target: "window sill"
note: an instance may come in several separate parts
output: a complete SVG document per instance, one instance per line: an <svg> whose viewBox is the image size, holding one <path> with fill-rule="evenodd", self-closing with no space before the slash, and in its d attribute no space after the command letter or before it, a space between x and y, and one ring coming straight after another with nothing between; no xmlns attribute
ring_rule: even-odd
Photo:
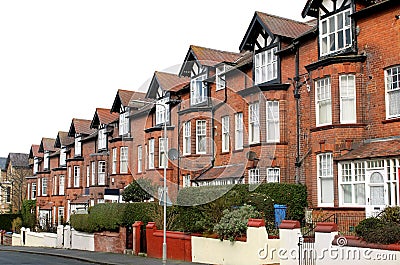
<svg viewBox="0 0 400 265"><path fill-rule="evenodd" d="M398 118L387 118L386 120L382 121L382 124L387 124L391 123L400 122L400 117L396 117Z"/></svg>
<svg viewBox="0 0 400 265"><path fill-rule="evenodd" d="M237 149L232 151L232 153L239 153L244 151L243 147L242 149Z"/></svg>
<svg viewBox="0 0 400 265"><path fill-rule="evenodd" d="M310 129L310 132L314 132L326 130L341 128L362 128L366 126L366 124L360 123L355 123L353 124L332 124L320 126L315 127Z"/></svg>

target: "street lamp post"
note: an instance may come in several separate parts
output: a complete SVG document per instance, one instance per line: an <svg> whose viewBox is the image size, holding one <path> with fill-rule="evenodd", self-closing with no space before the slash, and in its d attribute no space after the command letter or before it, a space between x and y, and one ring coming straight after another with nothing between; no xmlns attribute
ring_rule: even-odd
<svg viewBox="0 0 400 265"><path fill-rule="evenodd" d="M166 173L166 169L168 164L167 159L168 159L167 152L167 118L166 120L167 110L166 105L157 103L158 102L149 102L138 100L134 100L133 102L143 104L142 108L150 104L158 105L163 107L165 112L163 126L163 141L164 157L163 164L164 162L163 169L163 191L162 195L163 201L163 234L162 257L162 263L165 264L167 263L167 250L166 233L167 211L167 196Z"/></svg>

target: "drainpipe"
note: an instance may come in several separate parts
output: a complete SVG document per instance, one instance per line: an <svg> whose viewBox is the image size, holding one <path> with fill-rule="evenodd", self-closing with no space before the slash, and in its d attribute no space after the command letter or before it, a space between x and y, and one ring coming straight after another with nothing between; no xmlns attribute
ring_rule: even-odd
<svg viewBox="0 0 400 265"><path fill-rule="evenodd" d="M295 163L296 173L295 179L296 177L296 183L300 183L300 169L302 162L301 164L300 157L300 89L302 85L300 81L299 72L299 47L298 42L294 42L295 56L295 68L294 89L294 96L296 103L296 159Z"/></svg>

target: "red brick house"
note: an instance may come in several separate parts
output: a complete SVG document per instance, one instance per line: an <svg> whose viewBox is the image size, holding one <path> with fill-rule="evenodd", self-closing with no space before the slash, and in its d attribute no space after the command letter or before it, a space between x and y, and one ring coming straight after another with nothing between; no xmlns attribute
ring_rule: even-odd
<svg viewBox="0 0 400 265"><path fill-rule="evenodd" d="M69 218L70 214L80 212L86 212L90 202L89 194L86 194L84 188L86 186L87 178L87 166L85 163L85 157L89 157L90 154L94 153L95 145L95 139L91 140L85 139L97 131L90 128L91 120L78 119L74 118L71 123L70 129L68 133L68 136L74 139L73 143L68 146L67 163L66 192L66 196L68 208L67 215L67 221ZM96 172L97 165L92 165L90 172Z"/></svg>
<svg viewBox="0 0 400 265"><path fill-rule="evenodd" d="M136 124L131 119L132 113L136 107L132 103L133 100L137 100L141 101L145 100L145 94L140 92L136 92L124 90L118 90L110 112L114 115L119 115L118 119L110 125L114 128L110 134L108 142L110 157L110 189L116 189L121 190L127 186L132 182L136 159L132 157L133 151L132 143L137 133L139 138L144 127L136 128Z"/></svg>
<svg viewBox="0 0 400 265"><path fill-rule="evenodd" d="M318 21L316 30L312 37L314 47L311 54L305 47L310 44L299 39L300 60L301 70L309 81L300 90L302 101L301 115L308 118L301 120L302 133L302 152L305 158L303 167L311 204L315 208L321 208L332 211L353 211L366 212L367 216L379 211L386 205L399 205L400 149L399 137L400 133L399 83L400 75L400 40L399 1L382 1L314 1L308 0L301 15L315 17Z"/></svg>

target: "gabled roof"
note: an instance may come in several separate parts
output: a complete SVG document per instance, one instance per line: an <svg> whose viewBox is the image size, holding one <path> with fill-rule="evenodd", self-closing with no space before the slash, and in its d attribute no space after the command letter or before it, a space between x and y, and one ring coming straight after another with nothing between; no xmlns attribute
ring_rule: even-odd
<svg viewBox="0 0 400 265"><path fill-rule="evenodd" d="M55 139L49 138L42 138L41 145L40 143L39 150L37 150L41 153L48 151L52 152L56 151L55 144Z"/></svg>
<svg viewBox="0 0 400 265"><path fill-rule="evenodd" d="M6 168L8 167L10 163L15 168L29 168L29 154L21 153L9 153L6 163Z"/></svg>
<svg viewBox="0 0 400 265"><path fill-rule="evenodd" d="M400 140L388 140L384 141L378 141L362 143L359 147L352 150L346 154L336 159L339 161L348 160L367 159L371 158L388 157L400 156Z"/></svg>
<svg viewBox="0 0 400 265"><path fill-rule="evenodd" d="M68 133L68 132L59 131L57 137L55 141L55 148L59 148L67 146L73 143L74 142L74 138L69 136Z"/></svg>
<svg viewBox="0 0 400 265"><path fill-rule="evenodd" d="M183 64L179 73L179 76L190 76L190 70L192 66L194 61L197 61L200 65L205 66L214 66L218 64L226 62L227 63L232 63L241 57L241 53L223 51L214 49L191 45L188 51Z"/></svg>
<svg viewBox="0 0 400 265"><path fill-rule="evenodd" d="M240 178L243 176L245 168L245 164L232 164L234 165L218 166L214 167L202 174L197 177L196 177L195 181L209 181L217 179L223 179Z"/></svg>
<svg viewBox="0 0 400 265"><path fill-rule="evenodd" d="M70 129L68 133L68 136L73 137L75 137L75 134L88 135L89 135L94 132L95 132L95 130L90 128L91 122L92 121L88 120L78 119L74 118L71 123Z"/></svg>
<svg viewBox="0 0 400 265"><path fill-rule="evenodd" d="M2 171L6 170L6 166L7 158L3 157L0 157L0 170L4 170Z"/></svg>
<svg viewBox="0 0 400 265"><path fill-rule="evenodd" d="M106 125L111 123L118 119L119 115L117 113L113 112L112 114L110 109L101 108L97 108L95 112L94 116L92 120L90 128L96 128L96 129L101 125Z"/></svg>
<svg viewBox="0 0 400 265"><path fill-rule="evenodd" d="M146 94L141 92L133 91L123 90L119 89L117 93L111 109L112 114L113 112L120 113L121 106L125 107L129 107L132 100L141 100L141 101L145 100L145 98Z"/></svg>
<svg viewBox="0 0 400 265"><path fill-rule="evenodd" d="M264 29L269 35L285 37L293 39L303 34L308 31L313 27L313 23L301 22L290 19L277 16L256 11L239 48L240 51L247 50L253 50L254 42L260 33L260 29Z"/></svg>
<svg viewBox="0 0 400 265"><path fill-rule="evenodd" d="M154 74L147 93L146 98L156 98L157 94L158 87L159 87L164 91L176 92L179 91L190 83L190 78L186 77L179 77L178 75L170 73L160 72L156 71Z"/></svg>
<svg viewBox="0 0 400 265"><path fill-rule="evenodd" d="M43 153L40 153L39 151L40 145L32 145L30 151L29 158L39 157L43 157Z"/></svg>

